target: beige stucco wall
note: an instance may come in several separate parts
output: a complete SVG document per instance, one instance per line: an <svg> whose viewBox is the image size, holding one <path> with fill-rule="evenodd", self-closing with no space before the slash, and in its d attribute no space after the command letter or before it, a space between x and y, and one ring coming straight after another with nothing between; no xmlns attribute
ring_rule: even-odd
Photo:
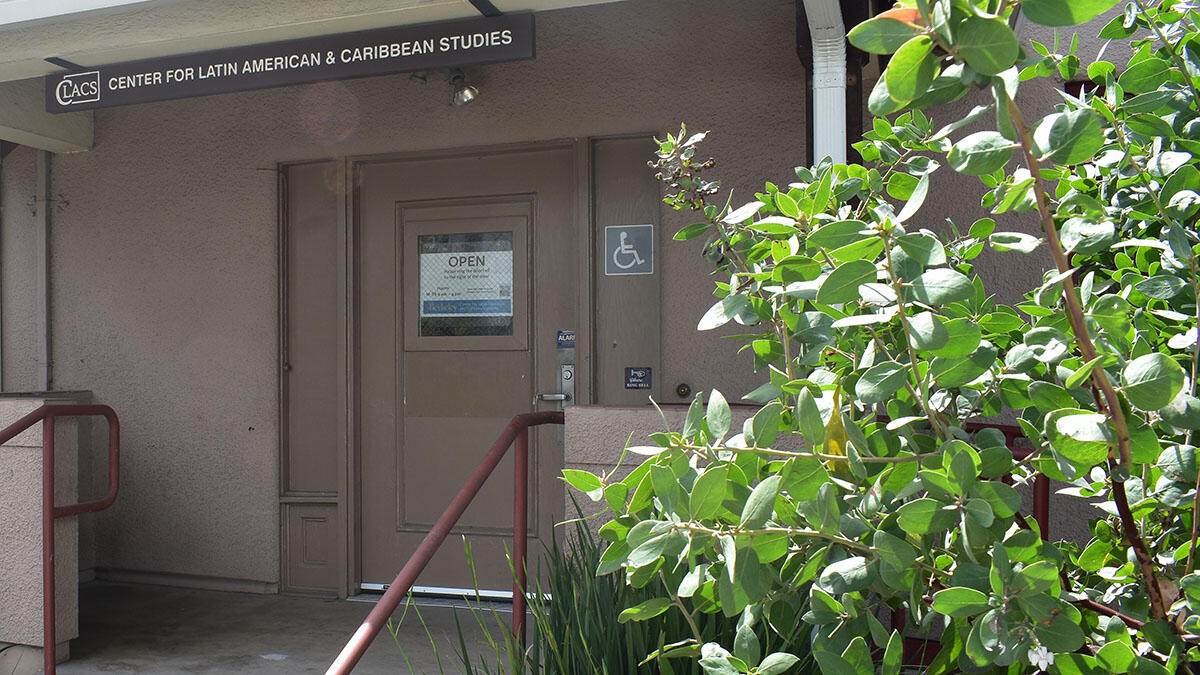
<svg viewBox="0 0 1200 675"><path fill-rule="evenodd" d="M97 566L107 568L248 581L267 589L279 579L276 165L280 162L388 152L489 145L561 138L675 131L680 120L713 132L705 147L740 204L767 180L786 184L804 158L803 73L794 51L794 3L789 0L666 0L629 2L538 14L537 60L467 69L482 96L467 108L448 107L449 88L435 76L423 87L401 75L98 110L94 151L53 157L52 192L66 200L53 214L50 292L54 386L90 390L121 414L124 429L122 498L99 518ZM663 276L663 385L687 382L695 392L719 387L732 400L761 383L733 342L694 332L696 322L713 301L707 265L698 260L699 243L667 243L661 253ZM13 260L28 260L30 216L19 207L33 196L33 152L20 148L3 166L3 383L10 389L38 373L29 313L29 268ZM1009 257L981 260L980 269L1009 300L1040 262ZM931 197L926 226L937 227L943 214L970 223L972 207L957 188L939 187ZM667 236L693 217L663 210L663 230Z"/></svg>
<svg viewBox="0 0 1200 675"><path fill-rule="evenodd" d="M121 414L124 432L121 499L99 519L99 567L271 582L278 581L278 504L276 189L273 168L279 161L588 136L673 131L681 120L715 131L707 151L720 158L720 174L753 180L727 183L747 199L764 178L785 181L803 157L802 72L794 53L794 6L787 0L739 2L667 0L625 3L538 14L537 60L467 69L483 96L465 109L447 106L448 86L434 78L424 87L401 75L97 111L95 150L53 159L52 189L70 203L54 213L51 268L52 344L55 387L89 389ZM693 332L697 319L711 303L710 280L696 261L697 247L671 244L664 250L664 383L687 381L696 391L718 386L736 396L758 384L732 343ZM28 172L8 171L28 151L18 150L4 167L8 204L28 200ZM24 337L7 332L4 351L18 358ZM691 221L672 212L663 219L667 232Z"/></svg>
<svg viewBox="0 0 1200 675"><path fill-rule="evenodd" d="M38 300L41 292L35 260L39 254L36 209L46 206L35 201L36 183L36 150L19 146L0 162L0 325L3 331L3 342L0 346L0 375L4 391L34 391L44 387L45 365L39 348L44 321Z"/></svg>

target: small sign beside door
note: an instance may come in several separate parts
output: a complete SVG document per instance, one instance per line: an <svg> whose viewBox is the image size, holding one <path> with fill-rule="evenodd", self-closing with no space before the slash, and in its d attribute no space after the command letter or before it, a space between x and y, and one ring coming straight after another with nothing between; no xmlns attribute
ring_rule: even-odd
<svg viewBox="0 0 1200 675"><path fill-rule="evenodd" d="M625 367L625 389L643 390L652 388L652 368L648 367Z"/></svg>
<svg viewBox="0 0 1200 675"><path fill-rule="evenodd" d="M654 273L654 227L651 223L641 225L605 226L605 255L604 268L606 276L623 275L648 275Z"/></svg>

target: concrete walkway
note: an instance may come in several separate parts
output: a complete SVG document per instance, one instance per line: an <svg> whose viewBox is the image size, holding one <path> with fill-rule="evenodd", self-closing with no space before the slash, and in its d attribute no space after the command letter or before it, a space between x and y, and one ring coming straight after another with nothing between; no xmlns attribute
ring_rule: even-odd
<svg viewBox="0 0 1200 675"><path fill-rule="evenodd" d="M323 673L371 608L370 603L273 595L258 595L138 585L94 583L80 589L80 637L71 643L71 660L58 668L63 675L86 673ZM423 605L419 609L428 626L428 633L410 607L396 641L385 631L370 648L354 673L462 673L455 613L474 657L493 654L479 621L490 622L490 635L500 636L511 618L509 611L456 609ZM440 668L431 643L431 634L440 654ZM488 660L494 673L496 661L494 656ZM407 654L411 667L405 661L402 650Z"/></svg>

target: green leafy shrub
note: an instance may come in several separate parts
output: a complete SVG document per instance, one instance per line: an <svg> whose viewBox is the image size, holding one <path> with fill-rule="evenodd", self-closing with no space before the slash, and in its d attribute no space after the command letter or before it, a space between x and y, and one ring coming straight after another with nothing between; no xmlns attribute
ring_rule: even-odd
<svg viewBox="0 0 1200 675"><path fill-rule="evenodd" d="M783 673L810 650L784 640L800 622L814 630L811 652L823 673L901 672L904 626L886 627L878 617L902 608L909 627L940 635L942 647L929 672L951 672L1172 673L1200 660L1200 575L1195 572L1200 479L1195 447L1200 415L1196 376L1200 359L1196 217L1200 207L1200 16L1191 3L1132 3L1100 33L1127 63L1079 63L1076 40L1024 50L1009 25L1016 9L1039 25L1069 28L1114 6L1116 0L922 0L854 27L848 38L863 50L892 56L869 101L878 118L857 148L870 167L822 162L783 187L770 183L746 205L712 202L720 187L696 152L705 134L671 136L660 142L656 165L674 208L699 211L703 220L680 230L676 239L706 238L704 254L717 268L716 302L700 321L701 330L736 322L768 382L746 396L763 407L739 430L721 393L693 401L683 428L653 435L655 446L630 448L647 459L627 477L569 475L613 511L598 573L621 571L628 586L663 590L627 612L644 618L675 610L689 621L718 612L739 621L733 640L712 640L697 630L675 650L700 650L699 665L708 673ZM944 226L923 222L920 211L942 165L982 180L982 207L1026 219L1026 232L998 232L992 219ZM1040 474L1068 483L1059 499L1082 499L1094 505L1089 542L1047 542L1024 513L1017 489ZM994 302L972 263L988 248L1012 257L1046 249L1055 264L1014 308ZM1078 96L1063 93L1053 113L1027 121L1017 94L1027 80L1083 72L1096 87ZM1034 453L1018 461L995 429L967 432L973 421L1015 417ZM939 128L922 110L959 99L976 89L992 100Z"/></svg>

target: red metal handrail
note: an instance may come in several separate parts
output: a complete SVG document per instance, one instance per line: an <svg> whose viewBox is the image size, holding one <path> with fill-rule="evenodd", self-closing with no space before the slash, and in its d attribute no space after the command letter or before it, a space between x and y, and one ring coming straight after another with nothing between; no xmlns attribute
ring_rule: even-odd
<svg viewBox="0 0 1200 675"><path fill-rule="evenodd" d="M516 442L516 454L514 458L514 535L513 558L516 575L513 591L513 633L523 649L525 643L527 526L528 498L528 429L533 426L564 423L564 413L559 410L516 415L509 423L383 595L327 671L327 675L350 673L414 584L414 583L509 448Z"/></svg>
<svg viewBox="0 0 1200 675"><path fill-rule="evenodd" d="M1048 540L1049 534L1049 498L1050 482L1048 477L1040 473L1035 477L1033 489L1033 518L1039 525L1040 533L1042 540ZM1005 438L1006 445L1016 460L1024 460L1034 452L1034 448L1019 448L1015 445L1019 439L1025 438L1024 432L1019 426L976 422L964 424L964 429L969 432L974 433L984 429L994 429L1001 432ZM1011 481L1011 475L1004 480Z"/></svg>
<svg viewBox="0 0 1200 675"><path fill-rule="evenodd" d="M8 442L38 422L43 422L42 435L42 466L43 618L43 669L45 674L52 675L56 672L56 618L55 549L54 520L102 510L114 503L119 490L119 419L111 407L102 405L44 404L0 431L0 446ZM56 507L54 503L55 486L54 473L55 441L55 418L72 416L104 416L109 423L109 471L108 492L104 499Z"/></svg>

